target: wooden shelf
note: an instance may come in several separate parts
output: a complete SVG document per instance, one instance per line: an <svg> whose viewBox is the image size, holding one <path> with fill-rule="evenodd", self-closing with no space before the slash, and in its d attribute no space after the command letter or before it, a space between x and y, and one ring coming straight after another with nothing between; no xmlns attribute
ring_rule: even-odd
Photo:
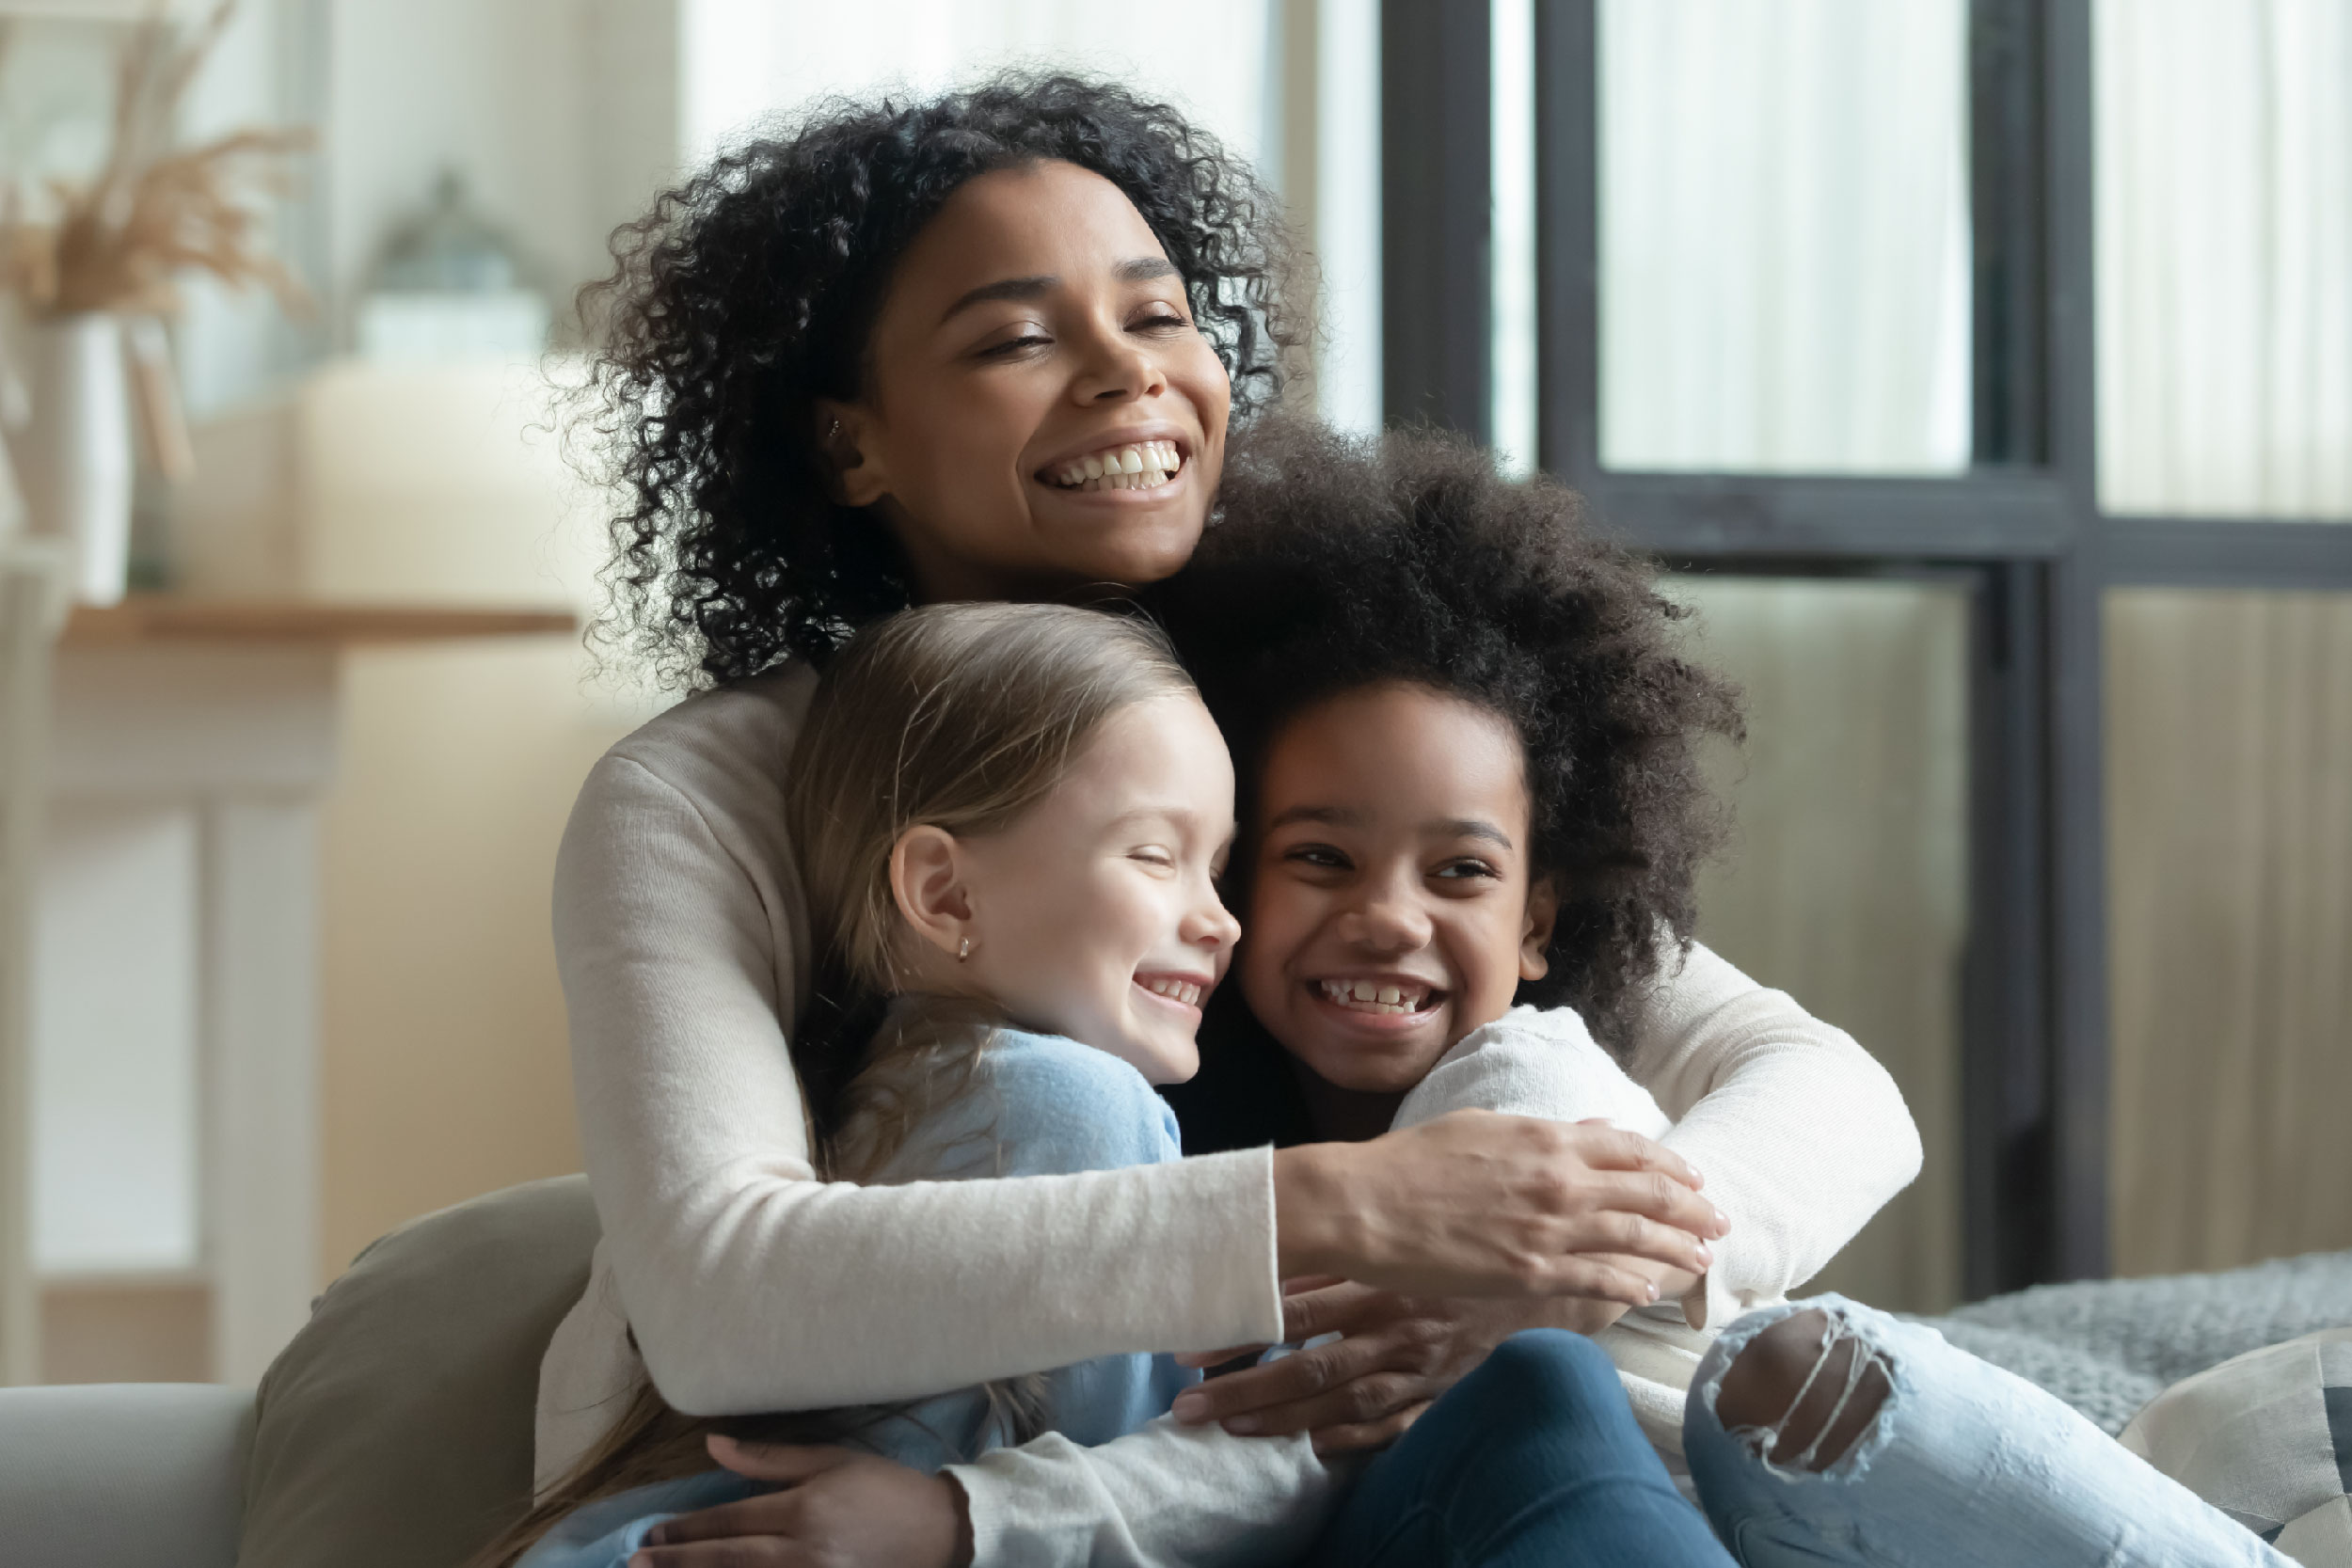
<svg viewBox="0 0 2352 1568"><path fill-rule="evenodd" d="M358 645L526 636L569 635L578 629L578 619L570 610L541 608L485 608L343 603L297 599L243 600L149 594L129 596L116 606L74 606L60 641L67 649L172 642Z"/></svg>

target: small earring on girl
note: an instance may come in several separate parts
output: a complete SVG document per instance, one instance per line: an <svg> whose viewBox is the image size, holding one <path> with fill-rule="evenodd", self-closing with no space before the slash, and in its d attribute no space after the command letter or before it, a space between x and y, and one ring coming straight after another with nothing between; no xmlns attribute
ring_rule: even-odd
<svg viewBox="0 0 2352 1568"><path fill-rule="evenodd" d="M961 939L957 955L957 961L961 963L968 959L972 947L972 940L966 936Z"/></svg>

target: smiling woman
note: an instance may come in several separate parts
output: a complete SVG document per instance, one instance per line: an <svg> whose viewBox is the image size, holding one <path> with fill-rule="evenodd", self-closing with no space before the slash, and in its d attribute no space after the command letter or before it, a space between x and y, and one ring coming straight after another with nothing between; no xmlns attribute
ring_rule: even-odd
<svg viewBox="0 0 2352 1568"><path fill-rule="evenodd" d="M1048 595L1089 580L1139 584L1169 576L1192 552L1221 469L1232 388L1226 368L1194 321L1183 278L1136 208L1108 178L1057 160L983 173L957 190L905 252L876 315L855 397L816 401L836 498L877 517L904 554L920 598L945 600Z"/></svg>
<svg viewBox="0 0 2352 1568"><path fill-rule="evenodd" d="M612 332L583 402L631 505L613 521L617 617L606 634L693 685L748 678L790 655L820 661L851 627L922 598L1040 594L1091 581L1147 583L1176 569L1199 537L1221 467L1227 421L1271 401L1283 351L1302 336L1282 300L1291 263L1277 205L1242 164L1172 109L1073 78L1013 76L908 107L841 106L785 140L757 141L725 154L615 238L616 270L588 301L610 314ZM1168 482L1139 485L1151 463ZM1065 474L1102 464L1074 486Z"/></svg>

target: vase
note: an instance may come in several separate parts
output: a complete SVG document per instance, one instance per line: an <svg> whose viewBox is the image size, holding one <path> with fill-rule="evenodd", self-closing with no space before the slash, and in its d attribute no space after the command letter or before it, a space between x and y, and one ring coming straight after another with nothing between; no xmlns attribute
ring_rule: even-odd
<svg viewBox="0 0 2352 1568"><path fill-rule="evenodd" d="M123 595L128 561L135 468L121 325L111 313L88 312L34 321L22 335L26 418L8 431L8 451L32 532L62 541L69 557L69 581L74 599L90 604L114 604Z"/></svg>

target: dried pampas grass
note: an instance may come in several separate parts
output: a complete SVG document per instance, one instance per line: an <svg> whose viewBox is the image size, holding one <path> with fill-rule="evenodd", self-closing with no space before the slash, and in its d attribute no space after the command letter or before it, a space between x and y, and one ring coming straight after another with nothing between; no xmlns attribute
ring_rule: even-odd
<svg viewBox="0 0 2352 1568"><path fill-rule="evenodd" d="M284 195L291 158L314 145L306 129L247 129L189 148L175 148L174 123L182 97L235 11L236 0L220 0L183 40L160 3L135 27L119 61L111 145L104 166L86 186L52 181L47 187L56 214L43 222L29 218L24 190L12 181L0 195L0 286L39 314L104 310L135 314L167 314L179 305L174 277L194 268L233 286L266 288L291 311L306 312L311 302L298 279L263 245L263 214L241 197Z"/></svg>

